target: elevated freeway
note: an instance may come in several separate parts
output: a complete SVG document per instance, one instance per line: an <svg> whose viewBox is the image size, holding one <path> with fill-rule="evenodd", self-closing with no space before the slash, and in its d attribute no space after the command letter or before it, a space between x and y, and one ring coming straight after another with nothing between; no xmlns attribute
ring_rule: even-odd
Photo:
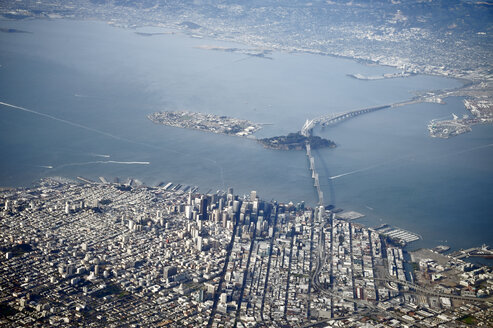
<svg viewBox="0 0 493 328"><path fill-rule="evenodd" d="M402 280L388 276L384 278L374 278L375 281L382 281L389 282L397 284L400 284L409 288L415 290L415 293L428 295L438 297L443 297L460 300L466 301L481 302L493 302L493 297L486 298L482 298L466 296L457 295L453 294L441 293L433 290L429 288L423 287L409 281Z"/></svg>

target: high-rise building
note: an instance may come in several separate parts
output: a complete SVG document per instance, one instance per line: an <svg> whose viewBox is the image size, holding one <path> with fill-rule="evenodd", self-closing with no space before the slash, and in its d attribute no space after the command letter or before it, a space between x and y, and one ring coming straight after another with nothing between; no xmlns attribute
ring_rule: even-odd
<svg viewBox="0 0 493 328"><path fill-rule="evenodd" d="M164 278L169 278L176 274L177 272L177 268L173 266L168 266L163 269L163 274Z"/></svg>
<svg viewBox="0 0 493 328"><path fill-rule="evenodd" d="M233 211L234 213L238 213L240 209L240 205L241 205L239 201L237 200L236 199L233 203Z"/></svg>
<svg viewBox="0 0 493 328"><path fill-rule="evenodd" d="M202 219L204 220L207 220L208 218L207 212L208 200L206 197L202 196L200 200L200 212L198 212L202 215Z"/></svg>
<svg viewBox="0 0 493 328"><path fill-rule="evenodd" d="M197 249L198 251L202 251L203 245L203 238L199 236L197 238Z"/></svg>
<svg viewBox="0 0 493 328"><path fill-rule="evenodd" d="M227 199L228 201L232 201L234 198L233 192L233 188L228 188Z"/></svg>
<svg viewBox="0 0 493 328"><path fill-rule="evenodd" d="M200 302L204 302L206 298L206 294L204 289L200 289L198 295L197 299L199 303Z"/></svg>
<svg viewBox="0 0 493 328"><path fill-rule="evenodd" d="M185 216L187 219L191 219L192 217L192 210L191 205L186 205L185 208Z"/></svg>

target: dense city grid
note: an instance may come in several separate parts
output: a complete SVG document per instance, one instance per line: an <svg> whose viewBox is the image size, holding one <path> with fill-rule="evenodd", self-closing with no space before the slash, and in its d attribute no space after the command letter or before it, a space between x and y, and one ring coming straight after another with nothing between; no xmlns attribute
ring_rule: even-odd
<svg viewBox="0 0 493 328"><path fill-rule="evenodd" d="M289 326L300 327L323 321L334 326L363 327L367 324L384 327L433 327L445 323L449 326L465 326L467 320L491 324L493 275L489 267L479 268L456 258L425 250L412 253L412 260L406 260L401 247L373 230L340 218L323 207L305 208L304 204L283 204L261 201L254 192L245 198L239 198L231 191L207 195L175 190L170 186L152 188L133 184L97 183L80 184L62 179L45 179L36 187L3 190L0 195L1 298L2 309L0 324L7 327L28 326L119 326L220 327ZM411 269L406 269L406 262L411 262Z"/></svg>

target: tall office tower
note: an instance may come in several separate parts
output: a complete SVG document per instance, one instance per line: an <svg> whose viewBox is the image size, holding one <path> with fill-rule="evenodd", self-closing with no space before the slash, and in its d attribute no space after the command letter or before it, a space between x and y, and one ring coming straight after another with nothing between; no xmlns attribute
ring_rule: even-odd
<svg viewBox="0 0 493 328"><path fill-rule="evenodd" d="M186 205L185 208L185 216L187 219L191 219L192 217L192 210L191 205Z"/></svg>
<svg viewBox="0 0 493 328"><path fill-rule="evenodd" d="M216 204L218 199L218 197L217 193L213 193L215 194L209 195L208 196L210 199L210 204L213 205L211 204Z"/></svg>
<svg viewBox="0 0 493 328"><path fill-rule="evenodd" d="M188 196L188 200L187 204L190 205L191 205L192 201L192 194L190 189Z"/></svg>
<svg viewBox="0 0 493 328"><path fill-rule="evenodd" d="M221 198L219 200L219 211L222 211L224 206L224 200L225 199Z"/></svg>
<svg viewBox="0 0 493 328"><path fill-rule="evenodd" d="M325 208L323 206L319 206L319 210L318 215L319 215L318 220L318 222L322 222L323 216L325 213Z"/></svg>
<svg viewBox="0 0 493 328"><path fill-rule="evenodd" d="M208 201L206 197L202 196L200 200L200 212L199 212L202 216L203 221L208 219L207 211L207 207Z"/></svg>
<svg viewBox="0 0 493 328"><path fill-rule="evenodd" d="M69 214L70 211L69 204L67 201L65 204L65 211L64 209L65 214Z"/></svg>
<svg viewBox="0 0 493 328"><path fill-rule="evenodd" d="M223 212L222 220L222 224L225 229L227 225L228 216L227 212Z"/></svg>
<svg viewBox="0 0 493 328"><path fill-rule="evenodd" d="M251 191L250 196L250 201L254 202L253 201L257 198L257 192L255 191Z"/></svg>
<svg viewBox="0 0 493 328"><path fill-rule="evenodd" d="M258 199L257 199L253 201L253 204L252 209L253 213L257 213L259 208L259 203Z"/></svg>
<svg viewBox="0 0 493 328"><path fill-rule="evenodd" d="M234 213L238 213L240 209L240 205L241 205L239 201L235 200L233 203L233 211Z"/></svg>
<svg viewBox="0 0 493 328"><path fill-rule="evenodd" d="M262 230L263 221L263 217L259 217L256 224L256 228L258 232L261 232Z"/></svg>
<svg viewBox="0 0 493 328"><path fill-rule="evenodd" d="M198 251L202 251L203 244L203 240L202 237L198 236L197 239L197 249Z"/></svg>
<svg viewBox="0 0 493 328"><path fill-rule="evenodd" d="M7 199L5 202L4 210L7 211L9 210L10 201Z"/></svg>
<svg viewBox="0 0 493 328"><path fill-rule="evenodd" d="M233 192L233 188L228 188L227 198L228 202L233 200L234 197Z"/></svg>

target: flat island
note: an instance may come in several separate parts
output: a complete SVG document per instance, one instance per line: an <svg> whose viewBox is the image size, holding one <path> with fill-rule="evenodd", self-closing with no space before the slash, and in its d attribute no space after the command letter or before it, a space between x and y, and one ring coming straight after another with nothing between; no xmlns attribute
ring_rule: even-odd
<svg viewBox="0 0 493 328"><path fill-rule="evenodd" d="M390 79L395 78L408 77L417 74L413 72L406 72L402 71L404 72L392 73L388 73L380 75L370 76L363 75L358 73L356 74L348 74L348 76L359 80L373 80Z"/></svg>
<svg viewBox="0 0 493 328"><path fill-rule="evenodd" d="M196 112L182 111L165 111L161 112L156 112L148 115L148 118L155 123L169 126L199 130L221 134L241 136L249 136L260 129L262 125L246 120L232 118L225 116L220 116Z"/></svg>
<svg viewBox="0 0 493 328"><path fill-rule="evenodd" d="M271 149L290 150L301 150L306 149L306 144L309 143L312 149L325 148L333 148L337 145L333 141L316 136L310 136L306 137L299 132L295 133L290 133L286 136L280 136L268 138L260 139L257 141L264 145L264 147Z"/></svg>
<svg viewBox="0 0 493 328"><path fill-rule="evenodd" d="M185 111L164 111L162 112L156 112L148 115L148 118L155 123L169 126L192 129L221 134L240 136L246 137L251 135L261 128L261 124L251 122L251 121L216 115ZM257 139L265 148L284 150L301 150L306 149L307 142L313 149L324 148L335 148L335 142L316 136L305 136L298 132L296 133L291 133L286 136L278 136L269 138Z"/></svg>

